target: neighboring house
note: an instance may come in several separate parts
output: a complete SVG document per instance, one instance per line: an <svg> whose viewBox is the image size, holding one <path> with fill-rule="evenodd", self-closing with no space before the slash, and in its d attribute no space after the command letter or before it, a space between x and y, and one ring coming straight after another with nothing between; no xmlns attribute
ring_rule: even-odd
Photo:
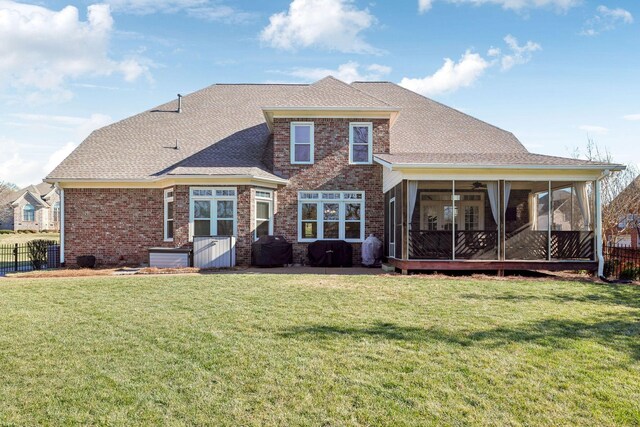
<svg viewBox="0 0 640 427"><path fill-rule="evenodd" d="M43 182L37 185L32 185L20 190L15 191L5 195L0 203L0 229L12 230L17 231L23 230L44 231L58 231L60 228L60 202L59 191L51 184Z"/></svg>
<svg viewBox="0 0 640 427"><path fill-rule="evenodd" d="M640 177L637 177L612 201L609 207L616 216L612 219L618 223L614 226L607 228L607 242L611 245L636 249L640 246Z"/></svg>
<svg viewBox="0 0 640 427"><path fill-rule="evenodd" d="M604 171L624 168L620 166L530 153L512 134L388 82L358 82L347 84L330 77L311 84L217 84L95 131L45 179L63 189L63 261L73 265L77 256L91 254L102 264L147 262L149 246L188 247L196 235L236 235L238 264L249 264L252 241L261 234L281 235L294 244L294 262L305 260L308 243L320 239L341 239L354 244L354 261L359 261L361 243L371 233L383 239L387 260L401 270L597 269L600 246L596 240L600 226L599 179ZM574 219L560 218L561 227L550 227L538 220L545 215L549 225L548 200L569 194L574 202Z"/></svg>

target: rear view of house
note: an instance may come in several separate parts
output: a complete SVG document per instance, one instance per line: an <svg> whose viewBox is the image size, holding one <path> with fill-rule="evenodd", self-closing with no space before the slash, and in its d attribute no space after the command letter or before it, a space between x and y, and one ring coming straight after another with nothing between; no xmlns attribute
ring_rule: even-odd
<svg viewBox="0 0 640 427"><path fill-rule="evenodd" d="M329 77L312 84L218 84L121 121L95 131L46 178L61 188L63 261L73 264L77 255L95 255L102 264L147 262L148 247L189 247L197 236L235 235L238 264L250 263L251 243L261 235L281 235L294 244L294 262L304 262L308 243L320 240L343 240L353 245L354 262L360 259L360 245L370 233L382 239L388 261L401 270L596 269L601 261L599 178L620 166L529 153L512 134L388 82L357 82L350 85Z"/></svg>

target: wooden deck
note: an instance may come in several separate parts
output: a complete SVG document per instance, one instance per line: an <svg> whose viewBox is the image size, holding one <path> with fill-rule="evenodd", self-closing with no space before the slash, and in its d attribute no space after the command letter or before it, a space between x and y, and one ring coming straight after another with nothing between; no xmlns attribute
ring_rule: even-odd
<svg viewBox="0 0 640 427"><path fill-rule="evenodd" d="M490 271L513 271L522 270L545 271L565 271L584 270L593 272L597 271L598 263L594 261L483 261L472 261L468 260L460 261L446 261L400 260L389 257L388 262L399 270L408 271L461 271L465 270Z"/></svg>

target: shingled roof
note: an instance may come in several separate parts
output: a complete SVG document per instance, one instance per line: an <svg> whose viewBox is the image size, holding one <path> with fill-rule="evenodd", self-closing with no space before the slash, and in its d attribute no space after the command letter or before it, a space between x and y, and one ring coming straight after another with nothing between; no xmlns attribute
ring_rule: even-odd
<svg viewBox="0 0 640 427"><path fill-rule="evenodd" d="M391 130L390 154L379 157L390 163L402 162L407 158L426 163L460 163L485 159L483 164L504 164L508 158L523 165L543 165L547 164L576 166L575 160L531 155L514 135L389 82L357 82L349 85L330 76L312 84L217 84L183 97L181 113L177 113L177 101L170 102L94 131L77 149L49 174L46 181L83 180L104 180L141 181L173 176L241 176L280 180L262 160L270 135L263 112L263 108L321 108L398 110L399 114Z"/></svg>

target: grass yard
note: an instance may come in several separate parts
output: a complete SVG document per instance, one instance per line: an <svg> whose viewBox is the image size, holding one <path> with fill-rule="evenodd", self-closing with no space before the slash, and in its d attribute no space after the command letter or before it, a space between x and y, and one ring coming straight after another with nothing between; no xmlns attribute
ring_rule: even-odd
<svg viewBox="0 0 640 427"><path fill-rule="evenodd" d="M8 234L0 233L0 246L5 245L12 245L17 243L22 244L26 243L32 240L40 239L58 241L60 240L60 233L55 233L50 232L46 233L12 233Z"/></svg>
<svg viewBox="0 0 640 427"><path fill-rule="evenodd" d="M220 274L196 276L107 277L63 279L1 279L0 288L0 425L72 424L111 425L496 425L640 425L640 288L565 281L475 279L471 278Z"/></svg>

